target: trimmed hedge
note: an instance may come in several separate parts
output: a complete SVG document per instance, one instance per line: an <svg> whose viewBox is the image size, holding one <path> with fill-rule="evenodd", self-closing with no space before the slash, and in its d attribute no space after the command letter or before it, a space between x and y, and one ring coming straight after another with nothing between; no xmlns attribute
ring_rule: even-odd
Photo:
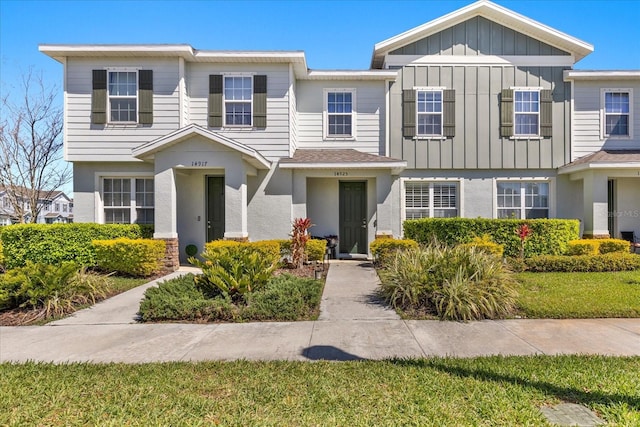
<svg viewBox="0 0 640 427"><path fill-rule="evenodd" d="M251 252L256 252L263 258L269 260L269 263L277 263L280 259L280 253L281 249L278 241L272 240L267 240L252 242L241 242L229 240L215 240L205 244L205 249L204 253L208 257L215 257L221 254L228 253L229 250L242 249Z"/></svg>
<svg viewBox="0 0 640 427"><path fill-rule="evenodd" d="M0 227L0 238L2 242L5 259L6 268L13 268L24 266L27 261L38 262L48 264L59 264L66 261L71 261L84 266L94 266L96 262L95 250L92 244L92 240L103 240L124 237L134 239L152 237L153 227L135 224L106 224L84 223L73 223L71 224L23 224Z"/></svg>
<svg viewBox="0 0 640 427"><path fill-rule="evenodd" d="M570 255L592 255L612 253L629 253L629 241L618 239L581 239L570 241L569 244L567 254Z"/></svg>
<svg viewBox="0 0 640 427"><path fill-rule="evenodd" d="M474 237L470 243L461 244L462 247L474 248L481 251L491 255L495 255L502 258L504 251L504 246L496 243L492 241L488 235L484 235L481 237Z"/></svg>
<svg viewBox="0 0 640 427"><path fill-rule="evenodd" d="M305 251L308 261L320 261L323 259L327 244L326 240L322 239L317 239L313 238L308 240L306 246ZM280 251L281 257L290 259L291 255L291 240L280 239L278 240L273 240L280 245Z"/></svg>
<svg viewBox="0 0 640 427"><path fill-rule="evenodd" d="M597 255L557 256L538 256L525 259L524 261L527 271L536 272L610 272L635 270L640 269L640 256L628 253L618 253L620 252Z"/></svg>
<svg viewBox="0 0 640 427"><path fill-rule="evenodd" d="M146 277L159 271L162 266L161 262L165 252L165 242L161 240L145 239L136 239L121 238L110 240L96 240L92 242L96 253L97 266L101 269L110 272L116 272L136 276Z"/></svg>
<svg viewBox="0 0 640 427"><path fill-rule="evenodd" d="M418 249L418 244L416 241L409 239L396 239L384 237L380 238L376 238L370 245L371 252L374 258L383 261L387 257L399 250L414 249Z"/></svg>
<svg viewBox="0 0 640 427"><path fill-rule="evenodd" d="M565 253L568 246L568 241L579 239L579 221L563 219L536 219L528 220L506 219L466 218L425 218L414 220L406 220L403 225L405 238L416 240L419 244L428 244L436 241L451 246L472 242L473 237L489 235L495 243L504 245L504 255L508 257L514 257L519 255L520 247L520 240L516 233L516 229L522 224L527 224L533 231L532 235L525 241L525 257L537 255L559 255Z"/></svg>

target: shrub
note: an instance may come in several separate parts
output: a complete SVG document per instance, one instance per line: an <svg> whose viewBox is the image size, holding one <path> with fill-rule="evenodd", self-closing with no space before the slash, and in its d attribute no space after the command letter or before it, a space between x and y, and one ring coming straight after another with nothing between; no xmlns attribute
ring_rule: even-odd
<svg viewBox="0 0 640 427"><path fill-rule="evenodd" d="M485 234L481 237L474 237L470 243L466 243L459 246L466 247L472 247L484 252L490 254L500 257L502 257L504 252L504 246L491 241L491 237Z"/></svg>
<svg viewBox="0 0 640 427"><path fill-rule="evenodd" d="M617 271L624 271L640 269L640 257L636 255L628 253L607 253L609 254L595 255L561 256L539 256L530 258L525 261L528 271L537 272L594 272Z"/></svg>
<svg viewBox="0 0 640 427"><path fill-rule="evenodd" d="M371 252L375 259L383 263L396 252L400 250L415 249L419 246L416 241L409 239L394 239L386 237L376 238L370 245Z"/></svg>
<svg viewBox="0 0 640 427"><path fill-rule="evenodd" d="M112 239L123 237L134 239L150 237L152 228L140 225L80 223L76 224L23 224L0 227L0 238L2 242L6 268L13 268L25 265L27 261L38 262L49 264L59 264L66 261L72 261L79 265L92 266L96 265L95 251L91 241L95 240Z"/></svg>
<svg viewBox="0 0 640 427"><path fill-rule="evenodd" d="M583 239L581 240L571 240L568 244L567 254L572 256L591 255L597 255L599 252L599 245L597 240L591 239Z"/></svg>
<svg viewBox="0 0 640 427"><path fill-rule="evenodd" d="M295 218L292 225L291 242L291 252L292 262L297 268L301 268L305 260L306 246L311 237L308 232L308 229L313 226L309 218Z"/></svg>
<svg viewBox="0 0 640 427"><path fill-rule="evenodd" d="M565 253L569 241L579 238L579 220L549 219L522 220L512 219L458 218L427 218L415 220L408 220L403 223L405 237L415 240L421 244L428 244L436 241L451 246L470 242L476 236L489 235L493 241L504 246L504 255L508 257L519 256L521 240L516 233L518 226L526 223L533 233L526 241L524 252L525 257L544 254L557 255Z"/></svg>
<svg viewBox="0 0 640 427"><path fill-rule="evenodd" d="M327 243L325 239L312 239L307 241L305 249L305 256L308 261L319 261L323 260L326 249Z"/></svg>
<svg viewBox="0 0 640 427"><path fill-rule="evenodd" d="M165 250L165 242L160 240L146 239L136 239L121 238L110 240L96 240L92 242L96 253L96 258L97 266L101 269L110 272L117 272L135 276L140 276L145 277L157 272L162 268L161 261L164 256Z"/></svg>
<svg viewBox="0 0 640 427"><path fill-rule="evenodd" d="M239 244L235 245L217 245L214 250L207 250L202 255L203 261L190 257L189 262L202 269L203 274L195 278L196 285L202 288L204 292L213 295L221 294L234 299L234 301L239 302L244 300L244 294L260 289L266 284L277 264L277 259L269 258L259 251L246 244Z"/></svg>
<svg viewBox="0 0 640 427"><path fill-rule="evenodd" d="M5 260L2 245L2 241L0 238L0 272L3 272L4 270Z"/></svg>
<svg viewBox="0 0 640 427"><path fill-rule="evenodd" d="M188 320L193 321L200 320L204 321L213 320L232 320L237 318L239 312L231 303L229 299L221 298L209 298L195 285L195 277L192 273L160 283L157 287L152 287L146 290L140 306L140 313L142 321L165 321Z"/></svg>
<svg viewBox="0 0 640 427"><path fill-rule="evenodd" d="M110 286L110 282L106 277L87 272L85 268L79 268L76 264L69 262L58 265L52 265L28 262L25 266L7 271L0 281L0 309L9 309L18 307L42 310L41 317L47 318L52 316L61 315L74 311L76 305L91 303L95 303L97 299L104 298Z"/></svg>
<svg viewBox="0 0 640 427"><path fill-rule="evenodd" d="M201 255L210 259L220 256L226 256L229 252L236 253L236 251L244 251L250 253L255 252L260 256L265 258L270 262L277 263L281 257L281 252L280 241L276 240L267 240L252 242L242 242L226 240L215 240L205 244L205 252Z"/></svg>
<svg viewBox="0 0 640 427"><path fill-rule="evenodd" d="M424 248L396 252L386 270L381 272L381 295L396 308L422 311L438 315L441 319L458 320L466 320L503 317L512 311L515 306L516 293L511 273L504 268L500 258L472 247L450 247L434 245Z"/></svg>
<svg viewBox="0 0 640 427"><path fill-rule="evenodd" d="M628 241L620 239L599 239L599 251L601 254L614 253L629 253L630 249L630 245Z"/></svg>
<svg viewBox="0 0 640 427"><path fill-rule="evenodd" d="M242 313L243 320L295 321L312 318L319 305L322 291L322 283L312 279L305 279L285 274L271 279L265 288L248 296L246 309Z"/></svg>

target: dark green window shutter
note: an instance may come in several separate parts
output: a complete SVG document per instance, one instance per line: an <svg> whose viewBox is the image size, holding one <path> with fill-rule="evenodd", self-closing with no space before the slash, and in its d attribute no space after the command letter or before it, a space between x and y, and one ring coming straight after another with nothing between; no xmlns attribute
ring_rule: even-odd
<svg viewBox="0 0 640 427"><path fill-rule="evenodd" d="M448 137L455 137L455 90L450 90L443 90L443 136Z"/></svg>
<svg viewBox="0 0 640 427"><path fill-rule="evenodd" d="M91 122L93 124L105 124L107 120L106 114L107 100L107 70L92 70L92 99Z"/></svg>
<svg viewBox="0 0 640 427"><path fill-rule="evenodd" d="M139 70L138 75L139 105L138 120L140 124L153 124L153 70Z"/></svg>
<svg viewBox="0 0 640 427"><path fill-rule="evenodd" d="M501 95L501 135L504 137L510 137L514 135L514 128L513 119L514 109L513 105L514 95L514 91L511 89L503 89Z"/></svg>
<svg viewBox="0 0 640 427"><path fill-rule="evenodd" d="M260 129L265 129L267 125L267 75L255 75L253 81L253 127Z"/></svg>
<svg viewBox="0 0 640 427"><path fill-rule="evenodd" d="M553 98L551 90L540 90L540 136L545 137L552 137L552 116Z"/></svg>
<svg viewBox="0 0 640 427"><path fill-rule="evenodd" d="M218 128L223 126L222 114L223 110L223 75L209 75L208 116L208 126Z"/></svg>
<svg viewBox="0 0 640 427"><path fill-rule="evenodd" d="M415 90L403 90L403 136L407 138L412 138L416 136L416 94Z"/></svg>

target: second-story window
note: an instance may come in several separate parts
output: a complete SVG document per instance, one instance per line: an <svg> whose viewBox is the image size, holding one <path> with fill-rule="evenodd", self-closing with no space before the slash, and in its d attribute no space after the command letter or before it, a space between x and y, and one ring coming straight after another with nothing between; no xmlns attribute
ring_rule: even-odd
<svg viewBox="0 0 640 427"><path fill-rule="evenodd" d="M540 97L539 91L517 90L514 93L514 112L515 136L535 136L539 135L539 127Z"/></svg>
<svg viewBox="0 0 640 427"><path fill-rule="evenodd" d="M62 211L66 213L68 210L68 206L67 204L63 204L62 207Z"/></svg>
<svg viewBox="0 0 640 427"><path fill-rule="evenodd" d="M110 71L108 75L108 88L110 119L111 122L137 122L137 73L134 71Z"/></svg>
<svg viewBox="0 0 640 427"><path fill-rule="evenodd" d="M354 118L355 90L327 90L325 93L325 138L351 138L355 137L354 126L355 122Z"/></svg>
<svg viewBox="0 0 640 427"><path fill-rule="evenodd" d="M252 126L252 76L224 76L224 97L225 119L225 125L230 126Z"/></svg>
<svg viewBox="0 0 640 427"><path fill-rule="evenodd" d="M417 136L438 136L442 135L442 91L436 90L417 90Z"/></svg>
<svg viewBox="0 0 640 427"><path fill-rule="evenodd" d="M60 205L59 203L55 203L55 212L59 212L60 210Z"/></svg>
<svg viewBox="0 0 640 427"><path fill-rule="evenodd" d="M630 93L625 91L606 91L604 94L604 136L630 136L630 128L629 124L630 120Z"/></svg>

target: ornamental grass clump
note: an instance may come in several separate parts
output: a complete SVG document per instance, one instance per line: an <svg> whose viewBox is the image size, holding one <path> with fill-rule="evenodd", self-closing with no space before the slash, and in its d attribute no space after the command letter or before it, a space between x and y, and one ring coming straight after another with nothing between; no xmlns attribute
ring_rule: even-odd
<svg viewBox="0 0 640 427"><path fill-rule="evenodd" d="M414 313L434 315L444 320L458 320L462 321L503 318L514 310L517 296L511 272L506 269L499 257L473 247L464 246L452 247L432 245L427 247L397 252L384 269L380 271L381 279L381 296L395 308L409 314Z"/></svg>

